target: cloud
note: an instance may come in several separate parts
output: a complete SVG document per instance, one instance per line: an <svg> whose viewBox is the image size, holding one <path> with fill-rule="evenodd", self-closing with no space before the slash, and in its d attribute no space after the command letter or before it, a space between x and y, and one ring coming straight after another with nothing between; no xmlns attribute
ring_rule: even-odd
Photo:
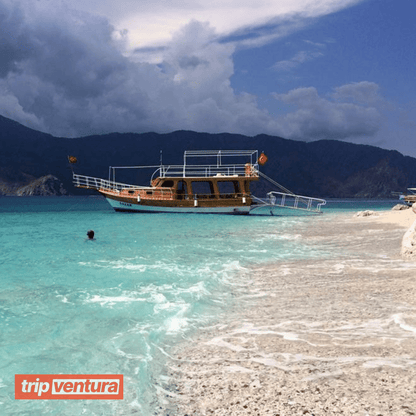
<svg viewBox="0 0 416 416"><path fill-rule="evenodd" d="M335 92L328 98L320 97L315 87L293 89L286 94L274 94L275 98L285 103L296 107L297 109L285 115L279 120L283 136L288 138L304 140L331 139L345 140L359 137L374 136L381 127L382 119L380 110L376 105L368 105L377 101L382 102L381 98L377 95L379 85L365 81L364 82L349 84L335 88Z"/></svg>
<svg viewBox="0 0 416 416"><path fill-rule="evenodd" d="M16 63L31 53L28 47L30 44L30 35L24 28L24 16L21 9L11 4L7 5L0 2L0 58L0 77L4 77L9 71L16 70Z"/></svg>
<svg viewBox="0 0 416 416"><path fill-rule="evenodd" d="M154 0L150 2L133 0L120 0L116 2L112 0L71 0L71 7L93 13L99 12L102 16L106 16L118 30L127 29L129 34L129 50L150 47L158 47L169 44L172 34L193 20L209 23L215 30L218 37L225 37L238 32L241 36L239 43L247 45L264 44L281 35L294 26L298 27L303 21L332 13L351 6L364 0L297 0L248 0L212 0L208 2L204 0L185 1L181 0Z"/></svg>
<svg viewBox="0 0 416 416"><path fill-rule="evenodd" d="M308 40L304 40L303 43L307 45L308 50L301 50L296 53L289 59L276 62L271 68L277 71L282 72L290 71L296 68L302 64L316 59L324 56L324 52L326 48L326 43L319 43Z"/></svg>
<svg viewBox="0 0 416 416"><path fill-rule="evenodd" d="M363 81L349 84L339 87L334 88L334 92L332 96L335 100L340 101L350 100L358 103L367 104L379 102L381 98L378 93L379 91L379 86L373 82Z"/></svg>
<svg viewBox="0 0 416 416"><path fill-rule="evenodd" d="M113 132L167 132L180 129L186 129L213 133L226 132L253 135L264 133L305 140L319 138L346 138L364 134L372 135L378 129L379 113L375 106L362 103L377 98L377 85L370 83L352 84L335 89L332 97L320 98L314 88L297 89L274 97L299 108L295 111L277 119L258 106L255 96L247 93L236 94L229 81L234 73L233 56L237 43L223 41L211 24L192 20L177 30L163 47L147 48L161 57L156 64L126 55L126 31L116 30L107 18L71 9L64 2L55 2L53 8L47 0L0 0L0 33L2 57L0 71L0 106L3 115L34 128L59 136L72 137ZM294 62L303 63L314 56L299 54Z"/></svg>
<svg viewBox="0 0 416 416"><path fill-rule="evenodd" d="M123 54L123 36L114 36L115 30L107 19L69 9L63 4L58 3L52 10L48 10L44 2L8 2L1 0L0 38L8 40L4 47L8 52L0 78L0 105L3 114L32 127L60 136L77 136L113 132L141 132L150 131L165 132L177 129L189 129L212 132L236 132L257 133L261 128L261 121L267 114L258 108L255 99L248 94L235 94L229 82L234 70L232 57L235 46L216 41L216 32L209 24L192 21L175 33L163 53L163 60L159 65L133 61ZM253 123L245 129L243 121L252 119Z"/></svg>
<svg viewBox="0 0 416 416"><path fill-rule="evenodd" d="M308 40L304 40L304 44L305 43L312 46L319 48L326 48L326 44L325 43L321 43L315 42Z"/></svg>
<svg viewBox="0 0 416 416"><path fill-rule="evenodd" d="M276 62L272 67L274 69L280 71L288 71L295 68L305 62L310 61L323 56L323 52L309 51L298 51L292 58L288 60L284 60Z"/></svg>

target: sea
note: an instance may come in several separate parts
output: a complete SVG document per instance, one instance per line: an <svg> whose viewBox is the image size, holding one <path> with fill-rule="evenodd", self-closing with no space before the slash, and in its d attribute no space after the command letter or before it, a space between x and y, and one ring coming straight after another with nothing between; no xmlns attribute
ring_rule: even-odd
<svg viewBox="0 0 416 416"><path fill-rule="evenodd" d="M331 256L330 248L305 243L299 230L310 225L316 216L285 217L172 214L131 214L114 212L102 197L0 197L0 415L175 415L175 409L167 397L173 381L168 378L166 364L173 348L189 342L196 333L213 324L239 301L234 292L243 289L250 283L250 270L263 264ZM122 374L124 379L124 400L15 400L15 374ZM330 200L323 209L323 216L330 217L339 213L352 213L362 210L388 210L398 201ZM87 230L94 230L94 241L87 238Z"/></svg>

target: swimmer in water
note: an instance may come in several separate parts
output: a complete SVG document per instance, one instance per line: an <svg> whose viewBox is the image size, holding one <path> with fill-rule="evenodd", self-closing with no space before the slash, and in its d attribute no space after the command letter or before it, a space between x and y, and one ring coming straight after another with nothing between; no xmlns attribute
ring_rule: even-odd
<svg viewBox="0 0 416 416"><path fill-rule="evenodd" d="M88 239L90 240L94 240L94 234L95 234L93 230L89 230L87 233Z"/></svg>

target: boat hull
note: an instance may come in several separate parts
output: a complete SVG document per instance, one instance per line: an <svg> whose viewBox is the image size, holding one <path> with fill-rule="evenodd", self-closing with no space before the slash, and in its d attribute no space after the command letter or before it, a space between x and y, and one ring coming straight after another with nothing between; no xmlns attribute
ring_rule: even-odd
<svg viewBox="0 0 416 416"><path fill-rule="evenodd" d="M178 206L144 205L117 200L107 197L108 203L112 206L115 211L120 212L147 213L181 213L204 214L216 214L239 215L247 215L250 211L250 206L224 206L220 207L216 206L209 207L199 206L185 207L187 206Z"/></svg>

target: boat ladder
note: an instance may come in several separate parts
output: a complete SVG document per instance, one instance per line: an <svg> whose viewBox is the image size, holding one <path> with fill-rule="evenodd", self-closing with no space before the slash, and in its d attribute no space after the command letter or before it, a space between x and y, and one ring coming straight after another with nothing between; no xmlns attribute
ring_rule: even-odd
<svg viewBox="0 0 416 416"><path fill-rule="evenodd" d="M266 208L270 209L270 215L274 215L274 209L285 209L302 211L302 213L321 214L321 207L326 204L326 201L322 199L298 195L291 193L287 193L272 191L267 194L267 198L263 199L252 196L253 200L257 203L250 208L250 215L254 211Z"/></svg>

